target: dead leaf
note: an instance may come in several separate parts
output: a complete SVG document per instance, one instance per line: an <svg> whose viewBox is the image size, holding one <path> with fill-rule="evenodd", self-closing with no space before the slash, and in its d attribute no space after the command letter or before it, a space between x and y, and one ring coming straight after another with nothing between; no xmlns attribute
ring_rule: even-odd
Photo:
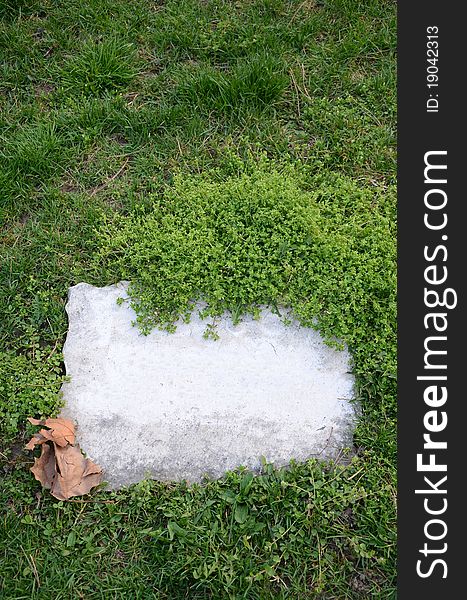
<svg viewBox="0 0 467 600"><path fill-rule="evenodd" d="M64 448L68 444L74 445L75 441L75 430L73 422L67 419L60 418L40 420L32 418L28 418L29 422L34 425L42 425L50 429L41 429L39 433L47 439Z"/></svg>
<svg viewBox="0 0 467 600"><path fill-rule="evenodd" d="M42 485L45 489L51 489L56 475L56 464L53 447L47 444L43 444L42 447L41 456L35 460L35 462L31 470L35 477Z"/></svg>
<svg viewBox="0 0 467 600"><path fill-rule="evenodd" d="M53 496L61 500L66 500L73 496L77 496L87 494L94 487L100 483L102 475L102 469L92 461L82 455L78 444L74 446L69 445L64 448L56 447L55 452L57 468L58 473L54 480L51 492Z"/></svg>
<svg viewBox="0 0 467 600"><path fill-rule="evenodd" d="M41 445L41 456L37 458L31 470L35 477L46 489L50 489L53 496L60 500L67 500L72 497L86 494L101 482L102 476L102 469L90 459L84 457L78 444L75 444L75 437L74 426L72 422L62 418L41 420L29 418L30 422L35 425L42 425L50 429L42 429L32 437L25 449L33 450L36 445Z"/></svg>
<svg viewBox="0 0 467 600"><path fill-rule="evenodd" d="M35 445L39 445L45 443L43 442L47 441L45 437L41 434L40 433L36 433L31 439L25 447L25 449L32 450L34 450Z"/></svg>

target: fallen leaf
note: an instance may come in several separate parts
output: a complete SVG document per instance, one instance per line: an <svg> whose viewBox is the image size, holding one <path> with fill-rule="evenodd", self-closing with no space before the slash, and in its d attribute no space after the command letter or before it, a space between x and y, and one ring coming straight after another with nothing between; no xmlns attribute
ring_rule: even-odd
<svg viewBox="0 0 467 600"><path fill-rule="evenodd" d="M56 475L56 464L53 447L47 444L43 444L41 454L39 458L36 458L35 462L31 470L35 477L42 485L45 489L51 489Z"/></svg>
<svg viewBox="0 0 467 600"><path fill-rule="evenodd" d="M55 453L57 469L57 475L54 480L51 492L53 496L61 500L66 500L73 496L77 496L87 494L94 487L100 483L102 475L102 469L92 461L82 455L78 444L74 446L69 445L64 448L60 447L55 447Z"/></svg>
<svg viewBox="0 0 467 600"><path fill-rule="evenodd" d="M50 428L48 429L41 429L39 433L45 438L55 443L59 446L64 447L68 444L74 445L75 441L75 430L73 422L67 419L59 418L40 420L32 418L28 418L29 422L34 425L40 425Z"/></svg>
<svg viewBox="0 0 467 600"><path fill-rule="evenodd" d="M86 494L101 482L102 476L102 469L91 460L82 455L79 445L75 441L74 425L71 421L62 418L41 420L29 418L29 422L35 425L42 425L50 429L42 429L32 437L25 448L31 450L37 445L41 445L41 456L37 458L31 470L35 477L46 489L50 489L53 496L60 500L67 500L72 497Z"/></svg>
<svg viewBox="0 0 467 600"><path fill-rule="evenodd" d="M32 450L34 450L35 445L39 445L44 443L44 442L48 440L41 434L40 433L36 433L31 439L25 447L25 449Z"/></svg>

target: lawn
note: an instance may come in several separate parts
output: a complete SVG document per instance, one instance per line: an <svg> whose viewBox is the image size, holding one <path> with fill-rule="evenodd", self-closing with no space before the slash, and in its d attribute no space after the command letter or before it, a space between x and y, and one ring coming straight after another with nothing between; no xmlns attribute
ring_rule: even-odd
<svg viewBox="0 0 467 600"><path fill-rule="evenodd" d="M396 321L395 317L396 161L396 4L388 0L151 1L147 0L0 0L0 469L0 598L19 600L23 598L298 599L395 598L396 524ZM343 338L352 352L362 414L351 451L339 464L314 461L279 470L266 463L258 476L241 469L218 480L192 486L146 481L119 492L99 490L70 502L56 501L28 472L34 457L21 449L32 431L25 418L52 416L60 410L59 390L64 378L62 349L67 329L65 306L68 288L80 281L105 286L122 278L130 279L142 329L169 327L197 296L207 299L209 319L229 309L236 318L264 303L290 305L304 325L315 324L328 339Z"/></svg>

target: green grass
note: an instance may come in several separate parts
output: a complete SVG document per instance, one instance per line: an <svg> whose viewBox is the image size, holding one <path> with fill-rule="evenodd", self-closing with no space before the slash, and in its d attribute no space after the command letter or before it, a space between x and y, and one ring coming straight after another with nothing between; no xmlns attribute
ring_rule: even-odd
<svg viewBox="0 0 467 600"><path fill-rule="evenodd" d="M97 42L93 40L85 42L79 52L66 61L60 74L60 79L65 95L87 95L95 97L116 93L129 85L136 75L134 50L131 45L121 43L115 38L110 38Z"/></svg>
<svg viewBox="0 0 467 600"><path fill-rule="evenodd" d="M396 467L395 394L395 5L388 1L244 1L240 2L119 0L0 0L0 470L0 597L5 598L338 598L395 597L395 471ZM61 504L42 491L28 471L32 458L20 450L29 432L26 416L52 416L60 407L58 392L64 373L61 351L68 326L64 309L68 287L82 280L102 286L124 276L131 277L141 304L141 325L169 324L198 295L209 299L212 315L229 308L237 316L263 302L290 304L306 325L316 316L325 336L345 338L352 350L363 415L355 436L356 457L346 466L310 462L279 471L266 464L259 478L240 471L201 486L147 482L118 493L98 492L83 501ZM166 275L161 286L143 260L146 252Z"/></svg>

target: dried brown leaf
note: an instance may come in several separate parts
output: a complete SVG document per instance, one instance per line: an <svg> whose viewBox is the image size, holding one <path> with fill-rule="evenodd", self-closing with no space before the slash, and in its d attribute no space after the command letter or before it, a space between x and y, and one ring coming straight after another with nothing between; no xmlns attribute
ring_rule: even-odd
<svg viewBox="0 0 467 600"><path fill-rule="evenodd" d="M56 463L53 446L43 443L40 457L35 459L35 462L31 470L37 480L47 489L51 489L55 479L56 473Z"/></svg>
<svg viewBox="0 0 467 600"><path fill-rule="evenodd" d="M32 418L28 418L29 422L34 425L42 425L50 429L41 429L39 433L45 438L53 442L59 446L64 447L68 444L74 445L75 441L75 430L73 422L67 419L60 418L40 420Z"/></svg>
<svg viewBox="0 0 467 600"><path fill-rule="evenodd" d="M102 474L101 468L92 461L82 455L78 444L75 446L55 447L55 455L57 466L57 474L51 492L53 496L61 500L66 500L73 496L77 496L87 494L90 490L101 482Z"/></svg>
<svg viewBox="0 0 467 600"><path fill-rule="evenodd" d="M34 450L35 445L45 444L43 443L48 440L41 434L37 433L33 435L33 436L27 444L26 443L25 449L30 450Z"/></svg>
<svg viewBox="0 0 467 600"><path fill-rule="evenodd" d="M29 418L30 423L37 425L42 425L50 429L42 429L32 437L25 449L33 450L36 445L41 445L41 456L37 458L31 470L36 478L45 488L50 489L53 496L60 500L67 500L72 497L86 494L101 482L102 476L102 469L96 464L82 455L79 445L75 443L74 425L71 421L62 418L41 420Z"/></svg>

